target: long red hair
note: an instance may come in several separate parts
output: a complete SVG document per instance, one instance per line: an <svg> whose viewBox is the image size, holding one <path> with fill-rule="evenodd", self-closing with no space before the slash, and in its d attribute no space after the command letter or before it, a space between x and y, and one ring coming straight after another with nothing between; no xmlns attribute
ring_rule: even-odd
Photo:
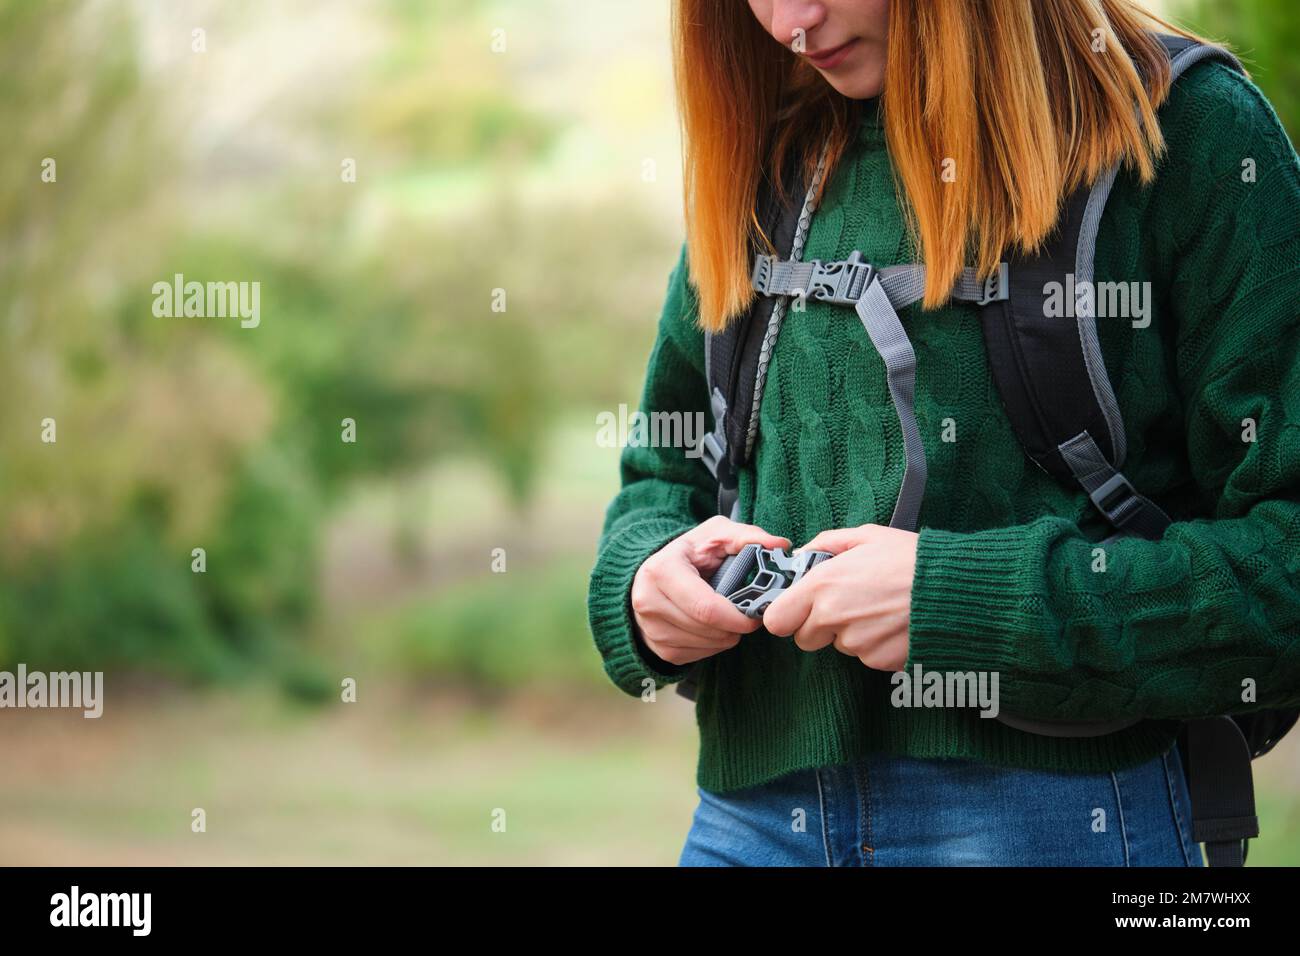
<svg viewBox="0 0 1300 956"><path fill-rule="evenodd" d="M891 0L887 61L881 104L886 140L915 244L928 268L924 307L941 305L965 264L989 274L1010 248L1033 250L1048 236L1057 220L1062 197L1121 161L1149 182L1164 146L1155 112L1169 91L1169 61L1151 26L1183 33L1126 0ZM674 0L674 63L684 147L685 216L690 274L697 291L701 325L716 332L752 300L749 256L754 243L772 249L754 214L755 195L764 176L784 188L776 171L795 161L810 175L825 144L829 144L827 181L850 139L859 103L839 95L805 60L771 38L743 0ZM952 182L940 177L943 166L957 171Z"/></svg>

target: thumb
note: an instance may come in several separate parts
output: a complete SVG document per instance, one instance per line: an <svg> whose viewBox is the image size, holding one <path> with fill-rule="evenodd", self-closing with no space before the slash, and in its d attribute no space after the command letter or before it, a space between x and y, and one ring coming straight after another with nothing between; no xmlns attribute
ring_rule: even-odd
<svg viewBox="0 0 1300 956"><path fill-rule="evenodd" d="M867 525L857 528L830 529L821 532L797 550L801 551L818 550L835 554L839 554L863 542L866 536L864 532Z"/></svg>

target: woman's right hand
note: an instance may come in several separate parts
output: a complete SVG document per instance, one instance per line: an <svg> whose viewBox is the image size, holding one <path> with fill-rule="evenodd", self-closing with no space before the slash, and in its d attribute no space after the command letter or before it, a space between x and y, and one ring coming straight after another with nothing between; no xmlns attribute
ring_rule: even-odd
<svg viewBox="0 0 1300 956"><path fill-rule="evenodd" d="M690 664L735 646L743 635L761 627L760 620L748 618L707 583L728 555L737 553L747 544L756 543L768 548L790 548L790 541L767 533L756 526L737 523L719 514L668 543L640 566L633 580L630 597L635 623L647 647L665 662L675 665Z"/></svg>

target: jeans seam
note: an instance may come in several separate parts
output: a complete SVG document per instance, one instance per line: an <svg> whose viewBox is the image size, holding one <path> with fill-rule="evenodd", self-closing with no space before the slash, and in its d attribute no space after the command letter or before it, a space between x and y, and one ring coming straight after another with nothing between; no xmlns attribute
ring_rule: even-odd
<svg viewBox="0 0 1300 956"><path fill-rule="evenodd" d="M826 803L823 792L820 769L814 767L814 775L817 785L824 849L827 867L833 867L830 845L826 807Z"/></svg>
<svg viewBox="0 0 1300 956"><path fill-rule="evenodd" d="M1123 865L1127 867L1131 866L1130 849L1124 816L1120 784L1117 776L1112 770L1110 774L1115 792L1116 806L1123 845L1124 861Z"/></svg>
<svg viewBox="0 0 1300 956"><path fill-rule="evenodd" d="M1172 750L1162 755L1161 759L1164 767L1168 795L1172 812L1179 837L1179 843L1183 853L1185 866L1192 866L1190 849L1184 829L1183 822L1179 809L1172 769L1169 762L1169 756Z"/></svg>
<svg viewBox="0 0 1300 956"><path fill-rule="evenodd" d="M874 866L874 848L871 830L871 800L866 758L862 758L855 764L855 772L857 776L860 813L859 814L859 841L856 849L864 866Z"/></svg>

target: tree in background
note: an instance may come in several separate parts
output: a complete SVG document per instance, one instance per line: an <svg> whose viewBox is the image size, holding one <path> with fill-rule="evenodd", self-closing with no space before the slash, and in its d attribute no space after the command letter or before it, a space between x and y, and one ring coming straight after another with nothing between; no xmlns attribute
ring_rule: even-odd
<svg viewBox="0 0 1300 956"><path fill-rule="evenodd" d="M450 456L479 458L496 471L516 509L530 502L555 409L614 396L645 348L624 348L628 328L649 335L671 245L629 206L574 208L516 190L516 179L547 159L557 122L522 106L517 86L487 50L478 10L450 2L344 6L383 39L346 69L342 94L321 95L309 78L284 91L251 69L227 90L207 71L217 63L189 55L189 31L163 19L164 6L0 0L0 289L0 667L134 669L205 679L269 670L304 690L313 687L304 647L318 617L322 544L330 520L358 482L394 487ZM196 281L259 281L263 322L254 330L225 319L160 318L152 314L152 285L177 273ZM259 6L213 5L206 21L227 50L274 19ZM256 136L205 114L217 102L248 96L270 137L260 153ZM146 59L144 36L161 36L172 52L174 75ZM361 156L357 184L339 180L343 156ZM57 442L40 440L45 418L57 420ZM344 418L356 421L356 443L341 440ZM491 308L498 287L509 293L505 312ZM353 49L345 32L323 54ZM206 571L193 571L195 547L203 548ZM42 180L45 158L55 160L56 177ZM190 100L203 83L210 100Z"/></svg>

